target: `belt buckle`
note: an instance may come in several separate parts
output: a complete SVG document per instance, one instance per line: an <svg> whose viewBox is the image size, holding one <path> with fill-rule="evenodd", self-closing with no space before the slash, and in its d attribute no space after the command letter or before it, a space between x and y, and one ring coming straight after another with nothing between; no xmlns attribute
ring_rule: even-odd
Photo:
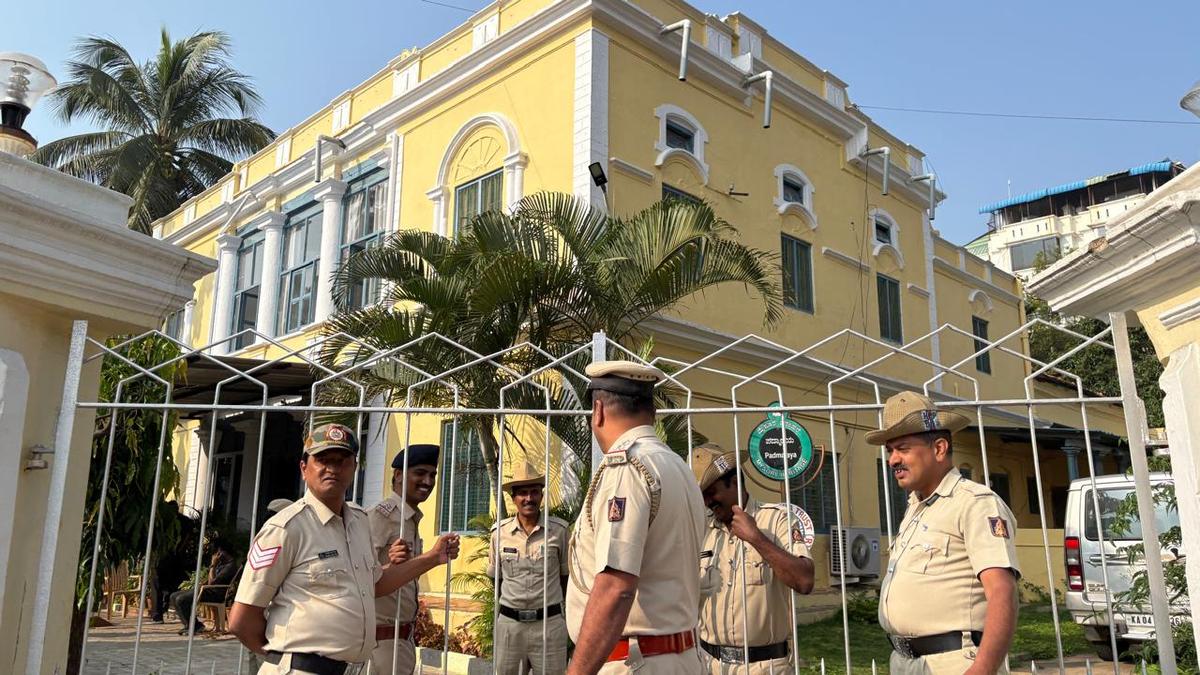
<svg viewBox="0 0 1200 675"><path fill-rule="evenodd" d="M910 643L908 639L900 636L888 636L894 651L895 651L902 656L911 659L916 657L912 651Z"/></svg>
<svg viewBox="0 0 1200 675"><path fill-rule="evenodd" d="M523 622L533 622L538 620L538 610L534 609L522 609L517 611L518 613L518 621Z"/></svg>
<svg viewBox="0 0 1200 675"><path fill-rule="evenodd" d="M744 651L742 647L734 646L727 646L723 645L719 647L719 662L731 664L740 664L744 663Z"/></svg>

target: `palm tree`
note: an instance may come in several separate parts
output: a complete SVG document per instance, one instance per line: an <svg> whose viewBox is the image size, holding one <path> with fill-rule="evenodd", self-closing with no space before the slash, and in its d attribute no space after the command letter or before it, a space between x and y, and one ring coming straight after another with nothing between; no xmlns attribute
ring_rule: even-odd
<svg viewBox="0 0 1200 675"><path fill-rule="evenodd" d="M782 313L777 256L734 241L735 229L705 204L667 200L626 218L611 216L569 195L541 192L521 200L510 213L486 212L476 217L453 239L422 230L400 230L381 246L356 253L335 273L335 298L344 299L365 282L381 283L386 292L382 302L357 309L343 307L326 325L321 361L342 367L369 359L374 350L386 350L436 332L483 356L509 349L498 362L522 374L547 363L547 358L532 348L511 349L528 342L558 356L586 342L601 329L613 340L627 344L645 339L639 328L646 319L682 305L713 287L740 283L763 302L765 324L774 324ZM499 409L499 389L513 380L502 368L486 364L456 372L446 380L457 387L461 407ZM356 378L371 393L404 402L409 385L421 379L414 371L390 361L357 372ZM437 339L428 339L400 354L406 363L431 373L443 373L470 360L461 350ZM496 478L498 416L483 413L459 419L479 440L489 483ZM586 465L590 456L590 432L583 416L555 416L549 422L554 433ZM583 397L578 383L549 374L537 381L549 389L556 409L579 408ZM425 386L413 391L413 405L450 408L454 398L448 386ZM505 397L506 407L542 408L546 395L531 387L512 390ZM667 431L677 451L688 448L684 424L667 419ZM502 431L520 451L521 437L507 423ZM588 358L580 353L576 367L580 373ZM326 400L338 400L338 392L330 389Z"/></svg>
<svg viewBox="0 0 1200 675"><path fill-rule="evenodd" d="M67 63L68 80L49 96L58 117L64 124L86 119L104 130L71 136L45 144L33 156L33 160L131 196L134 200L129 216L129 227L148 234L152 222L176 209L185 200L200 193L231 171L232 161L257 151L273 141L275 134L253 117L261 101L247 77L230 66L230 39L222 32L202 32L174 43L164 28L157 58L140 65L117 41L96 37L80 38L74 50L75 59Z"/></svg>

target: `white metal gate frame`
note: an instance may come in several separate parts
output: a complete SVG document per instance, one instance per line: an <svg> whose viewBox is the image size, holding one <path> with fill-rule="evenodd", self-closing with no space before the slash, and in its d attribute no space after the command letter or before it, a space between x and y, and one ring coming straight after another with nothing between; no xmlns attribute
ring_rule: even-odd
<svg viewBox="0 0 1200 675"><path fill-rule="evenodd" d="M211 411L208 448L214 448L219 416L237 413L259 413L259 427L251 521L257 523L267 411L307 414L310 431L316 414L356 414L356 431L361 439L364 414L381 413L384 424L393 413L405 415L404 448L409 446L413 415L451 417L451 447L458 447L458 423L461 415L495 415L500 425L495 502L503 503L502 484L506 449L505 421L509 416L524 416L539 420L545 427L543 461L550 467L551 416L589 416L577 399L578 408L553 408L549 387L535 380L552 374L562 380L583 383L588 379L570 364L590 350L593 361L607 358L609 353L644 362L639 356L601 334L558 357L533 344L523 343L485 356L434 332L383 351L347 334L328 334L300 349L289 348L269 336L250 329L199 348L190 347L158 331L151 331L109 347L88 337L87 341L96 352L72 351L66 390L77 387L82 364L106 357L114 357L136 372L117 384L112 402L81 401L60 411L60 425L71 422L78 409L106 410L115 417L125 410L161 410L163 415L153 495L159 491L162 464L168 436L166 422L171 411L196 410ZM659 415L685 415L687 438L692 440L692 415L732 415L734 452L742 453L738 418L740 414L789 412L827 415L830 423L830 450L833 467L835 515L839 532L843 526L836 418L838 413L874 411L880 423L883 403L879 380L872 378L870 370L899 355L934 369L936 373L921 384L925 394L944 377L952 374L972 383L973 398L936 402L940 408L974 408L979 438L985 482L989 477L983 408L1025 407L1028 418L1043 541L1060 673L1065 671L1054 578L1038 454L1035 407L1050 405L1078 405L1083 428L1098 536L1104 545L1087 411L1087 405L1118 403L1123 405L1134 473L1145 551L1158 551L1158 537L1145 450L1145 421L1135 387L1124 316L1116 314L1110 316L1110 327L1094 336L1085 336L1036 318L998 339L990 342L949 324L902 345L890 344L850 329L839 331L799 351L756 335L745 336L690 363L660 356L649 361L669 372L667 382L659 383L685 393L685 407L660 410ZM960 369L963 365L993 350L1023 360L1033 371L1024 378L1025 399L981 400L978 380ZM1121 397L1086 396L1081 378L1056 366L1093 344L1114 351L1122 390ZM211 404L174 403L174 384L157 373L193 356L229 372L230 376L216 384ZM826 382L826 404L786 405L781 384L766 378L774 372L799 359L827 369L834 377ZM270 401L269 386L255 375L280 362L299 360L325 376L313 382L308 406ZM356 374L385 363L395 364L421 378L405 390L404 405L367 405L365 387L354 379ZM463 408L458 386L448 378L464 369L482 366L489 367L512 381L500 387L499 408ZM1036 327L1060 331L1081 341L1078 345L1046 364L1004 345ZM738 347L752 343L787 356L749 376L713 367L707 363ZM737 380L730 388L730 407L693 407L694 391L679 379L692 370ZM464 362L442 373L428 373L405 361L403 354L429 340L438 340L464 355ZM211 355L212 351L247 336L261 346L273 346L283 354L242 371ZM114 421L109 430L86 603L87 617L92 614L97 568L117 425ZM956 335L972 341L978 347L974 353L951 365L943 365L912 350L938 334ZM858 340L885 353L855 368L827 362L812 353L837 339ZM169 340L178 346L182 354L150 367L139 366L122 353L126 347L151 336ZM132 673L137 671L147 589L158 499L151 504L151 521L143 561L136 630L134 640ZM1156 626L1169 626L1169 610L1160 557L1149 554L1146 559ZM1075 383L1076 397L1035 399L1032 384L1036 377L1051 370ZM263 395L258 403L221 404L221 388L240 380L261 389ZM319 388L334 383L350 385L358 394L357 406L317 404ZM851 380L868 386L875 399L872 403L835 404L834 387ZM334 339L341 342L340 352L352 356L349 366L336 371L308 356ZM144 377L163 387L162 401L121 401L128 385ZM505 403L508 393L518 386L530 385L543 393L544 408L511 408ZM452 408L412 405L414 391L425 386L445 387L453 400ZM778 406L739 405L737 392L752 383L774 390ZM524 351L539 354L546 363L523 374L504 364L504 356ZM1158 629L1156 636L1163 673L1176 673L1171 631ZM849 673L852 666L846 598L845 565L840 570L845 665ZM207 495L202 504L199 540L203 544L214 483L215 462L209 462L205 484ZM880 447L889 544L893 540L890 483L886 478L886 449ZM446 571L443 653L449 649L450 582L453 566L451 562ZM1111 627L1114 611L1108 583L1108 559L1100 561L1105 583L1105 604ZM442 479L453 506L455 452L451 452L450 475ZM793 517L790 479L785 471L784 490L790 525ZM193 629L189 628L184 673L191 673ZM86 668L87 645L91 621L86 622L80 662ZM747 625L745 576L741 582L743 634ZM195 625L200 584L193 588L191 626ZM194 573L198 577L203 564L203 546L199 547ZM498 618L499 582L494 586L494 622ZM744 487L741 462L736 470L739 491ZM544 583L549 583L548 559L543 557ZM793 644L799 644L798 626L792 621ZM1109 630L1111 645L1116 653L1116 634ZM393 662L400 644L398 636L393 644ZM795 591L791 592L791 611L795 617ZM497 583L502 578L502 565L496 564ZM401 499L406 499L407 483L402 482ZM60 457L66 457L66 447L57 447ZM357 495L359 474L356 470L354 490ZM443 672L447 672L448 659L442 657ZM795 673L799 673L799 660L794 658ZM742 652L748 656L749 644L744 643ZM543 645L546 637L546 622L543 622ZM543 518L548 517L549 507L543 509ZM76 322L76 333L84 322ZM1103 340L1111 334L1112 344ZM399 602L395 619L399 623Z"/></svg>

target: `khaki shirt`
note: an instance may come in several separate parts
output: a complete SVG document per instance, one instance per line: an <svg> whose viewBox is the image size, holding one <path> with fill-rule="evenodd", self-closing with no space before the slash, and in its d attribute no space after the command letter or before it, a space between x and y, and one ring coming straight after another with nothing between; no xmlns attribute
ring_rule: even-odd
<svg viewBox="0 0 1200 675"><path fill-rule="evenodd" d="M638 587L623 635L668 635L696 628L700 597L696 565L704 532L705 507L695 478L687 464L657 437L653 426L645 425L627 431L609 449L588 492L588 496L574 529L569 552L570 576L566 608L568 628L572 639L578 639L585 609L596 575L608 568L639 576Z"/></svg>
<svg viewBox="0 0 1200 675"><path fill-rule="evenodd" d="M367 662L375 645L375 618L374 585L383 573L372 555L367 516L359 507L346 502L339 517L307 490L304 497L277 513L266 522L253 542L236 596L236 602L268 609L266 631L267 649L272 651L313 653L351 663Z"/></svg>
<svg viewBox="0 0 1200 675"><path fill-rule="evenodd" d="M1015 546L1015 518L1006 504L988 487L963 478L957 469L952 469L943 479L933 494L922 500L914 494L909 494L909 504L897 535L891 545L887 572L882 584L879 611L879 623L888 634L909 637L927 636L954 631L982 631L987 604L979 574L990 568L1009 568L1019 578L1020 574Z"/></svg>
<svg viewBox="0 0 1200 675"><path fill-rule="evenodd" d="M748 635L748 646L762 646L787 641L792 637L791 616L791 589L778 578L761 555L750 545L744 545L746 565L742 566L741 541L732 535L726 526L710 515L700 561L702 603L699 635L702 640L716 645L741 646ZM810 558L799 523L789 524L789 510L785 504L760 504L752 498L747 500L744 509L771 542L796 556ZM742 576L744 568L746 581L746 632L743 632Z"/></svg>
<svg viewBox="0 0 1200 675"><path fill-rule="evenodd" d="M568 524L552 516L546 518L548 525L545 531L539 523L528 535L515 516L501 521L499 527L492 528L491 547L486 574L495 579L495 561L498 551L501 564L501 604L516 609L539 609L543 607L543 592L546 607L563 602L560 577L568 575L567 554ZM550 532L548 546L546 540L546 530Z"/></svg>
<svg viewBox="0 0 1200 675"><path fill-rule="evenodd" d="M423 514L419 509L404 503L399 495L393 493L369 510L370 537L375 559L382 566L389 565L388 550L394 541L401 536L401 529L409 547L410 559L422 553L423 549L418 526ZM419 579L406 584L392 594L375 598L375 611L380 625L392 625L395 621L398 601L400 609L400 623L411 623L417 619Z"/></svg>

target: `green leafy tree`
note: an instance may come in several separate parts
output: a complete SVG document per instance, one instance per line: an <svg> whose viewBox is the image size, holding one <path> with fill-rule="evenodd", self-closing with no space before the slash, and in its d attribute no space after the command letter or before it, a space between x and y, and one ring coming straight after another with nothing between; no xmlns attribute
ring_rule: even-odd
<svg viewBox="0 0 1200 675"><path fill-rule="evenodd" d="M47 97L62 123L89 121L102 130L67 137L46 144L34 153L33 160L133 197L128 226L148 234L153 221L170 213L188 199L204 191L232 169L232 161L261 150L276 136L253 116L261 102L248 77L230 66L230 39L222 32L202 32L175 42L163 28L160 48L154 59L139 64L121 44L107 38L89 37L78 40L73 59L66 64L68 80Z"/></svg>
<svg viewBox="0 0 1200 675"><path fill-rule="evenodd" d="M521 200L510 213L488 212L477 216L453 238L419 230L400 231L381 246L354 254L335 275L335 297L341 299L364 281L381 282L386 291L383 302L358 309L343 308L327 323L321 361L342 366L363 362L374 354L437 332L483 356L510 349L498 362L520 374L547 364L546 356L523 344L537 345L556 357L586 342L600 329L616 342L628 344L645 338L640 326L651 317L682 306L716 286L742 285L762 301L764 324L774 324L782 313L777 256L736 242L736 230L704 204L664 201L626 218L614 217L566 194L540 193ZM453 372L444 382L458 386L460 406L490 409L500 408L500 389L514 379L500 367L486 364ZM409 385L423 378L394 362L384 362L357 374L370 393L403 403ZM469 360L460 349L433 338L403 351L403 361L429 373L445 373ZM498 415L481 414L460 417L460 423L479 437L485 468L494 493L499 443ZM553 416L550 422L553 433L584 463L590 462L590 431L582 416ZM548 373L537 381L548 389L553 409L582 408L583 395L579 382ZM414 391L413 405L448 408L455 403L449 386L425 386ZM506 394L505 407L541 408L547 404L543 392L533 387L515 387ZM687 447L681 422L668 423L669 440L678 451ZM331 387L324 400L357 400L357 393ZM579 373L590 358L580 353L572 364ZM503 430L519 449L520 439L507 424Z"/></svg>

